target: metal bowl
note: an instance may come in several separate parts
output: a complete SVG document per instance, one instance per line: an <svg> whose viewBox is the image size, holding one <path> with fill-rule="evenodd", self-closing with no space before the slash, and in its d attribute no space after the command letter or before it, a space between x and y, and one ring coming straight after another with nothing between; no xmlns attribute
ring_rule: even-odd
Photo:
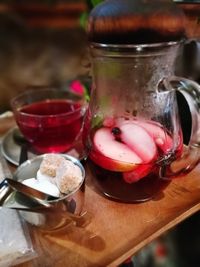
<svg viewBox="0 0 200 267"><path fill-rule="evenodd" d="M51 207L45 207L41 206L41 208L30 211L22 210L24 211L19 211L25 220L31 224L37 226L50 230L56 229L72 223L76 224L80 222L83 210L84 201L85 183L85 172L84 168L78 159L75 158L66 154L60 154L65 158L71 161L75 164L81 169L82 175L82 181L78 187L72 192L68 194L64 195L57 199L49 201ZM42 161L47 154L43 154L30 160L26 161L18 167L14 174L13 179L22 182L23 180L35 177Z"/></svg>

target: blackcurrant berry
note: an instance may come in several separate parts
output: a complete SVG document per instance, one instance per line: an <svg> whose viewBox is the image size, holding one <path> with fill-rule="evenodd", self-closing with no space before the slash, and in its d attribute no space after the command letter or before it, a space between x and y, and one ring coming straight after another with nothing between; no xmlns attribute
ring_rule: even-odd
<svg viewBox="0 0 200 267"><path fill-rule="evenodd" d="M117 127L114 127L114 129L113 127L111 131L113 135L118 136L121 134L121 130Z"/></svg>

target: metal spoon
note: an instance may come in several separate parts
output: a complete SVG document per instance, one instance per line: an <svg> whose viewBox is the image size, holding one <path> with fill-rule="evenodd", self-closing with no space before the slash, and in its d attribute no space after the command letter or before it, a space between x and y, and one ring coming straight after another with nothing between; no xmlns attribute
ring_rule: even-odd
<svg viewBox="0 0 200 267"><path fill-rule="evenodd" d="M20 165L25 161L28 159L28 148L29 144L21 132L17 127L13 132L13 138L15 142L19 145L21 149L20 148L19 164Z"/></svg>
<svg viewBox="0 0 200 267"><path fill-rule="evenodd" d="M22 145L27 143L27 141L24 136L19 129L20 128L15 128L13 131L13 138L16 143L17 144L21 146L22 146Z"/></svg>
<svg viewBox="0 0 200 267"><path fill-rule="evenodd" d="M14 180L7 178L5 178L0 184L0 206L3 206L8 208L25 209L32 209L44 207L49 208L51 207L51 203L48 201L57 200L58 198L45 193L30 187L24 184Z"/></svg>
<svg viewBox="0 0 200 267"><path fill-rule="evenodd" d="M58 198L39 191L17 181L13 180L9 178L5 178L0 184L0 206L7 208L15 209L24 212L28 212L26 216L27 217L29 212L32 212L40 214L46 215L53 212L54 216L59 216L64 219L69 219L75 222L76 226L83 226L88 224L90 220L90 216L86 213L79 215L74 214L69 211L65 210L60 210L56 208L48 201L53 200L57 200Z"/></svg>

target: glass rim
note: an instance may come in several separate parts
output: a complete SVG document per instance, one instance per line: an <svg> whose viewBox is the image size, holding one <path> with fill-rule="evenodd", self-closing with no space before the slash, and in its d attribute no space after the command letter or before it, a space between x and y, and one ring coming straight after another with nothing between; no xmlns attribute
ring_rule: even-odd
<svg viewBox="0 0 200 267"><path fill-rule="evenodd" d="M84 103L84 97L80 95L73 92L62 89L57 89L53 87L51 88L47 88L43 87L45 88L31 89L30 89L19 94L11 99L10 103L14 113L19 113L24 116L28 117L41 118L47 118L45 117L53 118L57 117L61 118L67 116L71 116L69 115L75 114L81 111L85 105L84 104L82 105L73 111L66 112L58 114L46 115L33 114L20 111L20 107L21 108L24 106L38 102L45 100L46 101L53 99L59 99L59 96L55 98L52 98L51 96L44 99L43 98L34 100L29 103L28 102L22 105L20 106L22 107L15 106L15 102L19 100L18 99L25 97L28 99L29 94L33 94L35 95L40 92L37 91L43 92L47 92L49 91L58 93L66 93L73 96L78 97L78 100L61 98L64 100L68 100L70 102L79 103L83 102Z"/></svg>

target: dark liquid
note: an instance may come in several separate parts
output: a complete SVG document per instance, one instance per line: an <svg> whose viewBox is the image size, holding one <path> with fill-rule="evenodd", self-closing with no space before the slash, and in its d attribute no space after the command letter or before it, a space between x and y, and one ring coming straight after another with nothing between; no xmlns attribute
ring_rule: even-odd
<svg viewBox="0 0 200 267"><path fill-rule="evenodd" d="M152 198L166 187L170 183L170 179L160 176L165 176L165 171L169 169L170 163L176 158L180 156L182 149L182 137L181 132L175 143L167 130L160 124L150 121L143 121L135 119L129 120L122 118L115 118L110 121L104 120L102 127L92 129L90 133L90 139L87 139L87 135L83 136L88 140L85 144L88 149L89 157L88 162L93 174L94 180L102 193L112 199L125 202L141 202Z"/></svg>
<svg viewBox="0 0 200 267"><path fill-rule="evenodd" d="M123 176L121 172L116 172L107 170L102 168L93 162L89 158L88 163L90 168L95 178L96 184L100 191L108 197L118 201L128 202L128 203L145 201L151 199L165 188L170 182L169 180L164 180L159 178L158 172L158 168L155 167L154 170L145 177L134 183L128 183L124 181Z"/></svg>
<svg viewBox="0 0 200 267"><path fill-rule="evenodd" d="M64 152L68 150L72 147L74 142L80 131L82 123L82 114L80 105L66 100L49 100L47 101L43 101L31 104L24 107L20 110L20 114L17 114L17 122L22 132L26 138L32 145L35 150L40 153L53 152ZM31 116L31 114L35 115L37 116Z"/></svg>

